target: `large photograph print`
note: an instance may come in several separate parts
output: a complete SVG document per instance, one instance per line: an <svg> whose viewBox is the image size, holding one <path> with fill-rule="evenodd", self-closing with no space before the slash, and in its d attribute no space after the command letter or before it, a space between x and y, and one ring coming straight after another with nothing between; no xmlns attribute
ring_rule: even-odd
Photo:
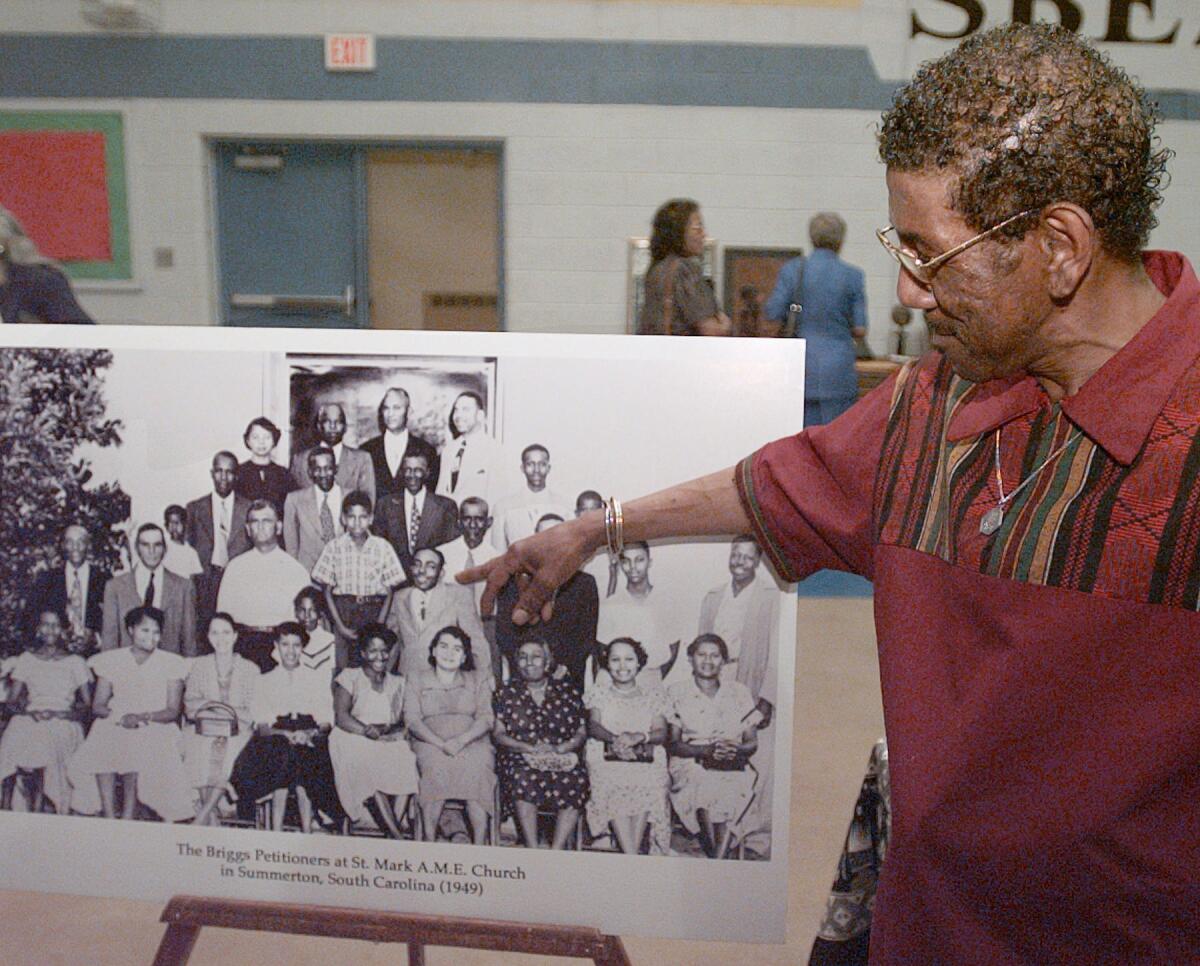
<svg viewBox="0 0 1200 966"><path fill-rule="evenodd" d="M559 589L550 621L518 627L511 586L489 614L480 609L481 586L459 586L452 575L617 496L625 500L732 464L764 442L793 431L780 398L802 399L802 357L767 342L464 334L4 326L0 336L0 690L0 887L164 899L183 893L599 927L609 933L771 942L784 940L796 608L751 535L692 542L628 543L617 559L599 553Z"/></svg>

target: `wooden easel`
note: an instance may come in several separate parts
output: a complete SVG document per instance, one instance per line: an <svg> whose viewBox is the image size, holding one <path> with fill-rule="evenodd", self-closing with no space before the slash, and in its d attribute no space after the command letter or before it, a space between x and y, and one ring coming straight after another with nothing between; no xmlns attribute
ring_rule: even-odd
<svg viewBox="0 0 1200 966"><path fill-rule="evenodd" d="M170 899L159 920L167 924L153 966L180 966L187 963L203 926L408 944L408 966L425 966L425 945L543 954L592 960L598 966L632 966L619 937L601 934L597 929L418 915L318 906L179 896Z"/></svg>

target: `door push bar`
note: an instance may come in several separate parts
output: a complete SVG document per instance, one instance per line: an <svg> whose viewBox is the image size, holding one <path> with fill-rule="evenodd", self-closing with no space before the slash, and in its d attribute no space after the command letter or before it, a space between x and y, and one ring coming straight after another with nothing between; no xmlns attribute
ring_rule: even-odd
<svg viewBox="0 0 1200 966"><path fill-rule="evenodd" d="M256 309L286 312L317 313L331 311L340 311L348 317L355 317L356 297L354 285L347 285L342 296L300 295L276 295L268 294L236 293L230 294L230 306L236 309Z"/></svg>

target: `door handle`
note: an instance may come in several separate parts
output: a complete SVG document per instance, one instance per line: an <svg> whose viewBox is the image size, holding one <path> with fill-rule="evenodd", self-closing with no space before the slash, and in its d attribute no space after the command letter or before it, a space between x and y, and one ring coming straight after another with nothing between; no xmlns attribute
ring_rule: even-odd
<svg viewBox="0 0 1200 966"><path fill-rule="evenodd" d="M325 296L321 295L287 295L247 293L231 293L230 304L232 308L309 313L318 313L338 310L351 319L355 316L356 300L354 285L347 285L342 295Z"/></svg>

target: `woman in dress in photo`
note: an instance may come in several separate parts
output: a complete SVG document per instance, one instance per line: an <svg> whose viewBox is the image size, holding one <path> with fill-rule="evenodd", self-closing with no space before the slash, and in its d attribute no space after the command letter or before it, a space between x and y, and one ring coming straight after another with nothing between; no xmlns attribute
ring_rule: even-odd
<svg viewBox="0 0 1200 966"><path fill-rule="evenodd" d="M308 635L298 623L288 621L275 628L275 642L272 654L278 666L258 678L250 713L256 725L255 734L237 758L230 780L236 793L239 819L252 821L257 801L271 796L271 828L277 831L283 828L289 792L295 790L301 831L311 833L314 817L323 814L332 826L340 827L344 815L336 790L328 742L334 714L329 675L306 667L301 660Z"/></svg>
<svg viewBox="0 0 1200 966"><path fill-rule="evenodd" d="M387 671L389 653L398 640L395 634L383 624L366 624L358 636L359 665L344 668L333 683L335 726L329 742L337 789L343 807L353 822L365 822L369 816L390 838L401 838L396 817L397 808L403 809L409 795L418 792L416 756L405 739L403 720L404 677Z"/></svg>
<svg viewBox="0 0 1200 966"><path fill-rule="evenodd" d="M722 681L721 672L729 658L727 645L719 635L702 634L689 645L687 652L693 670L690 678L672 685L668 691L674 714L670 729L670 753L671 803L687 831L699 836L708 857L723 858L739 820L745 815L753 797L756 774L748 762L757 745L755 702L746 686L733 679Z"/></svg>
<svg viewBox="0 0 1200 966"><path fill-rule="evenodd" d="M208 622L206 639L213 652L194 660L185 682L184 711L188 724L184 732L185 765L199 804L195 820L196 825L219 825L218 807L232 790L229 779L235 761L253 734L252 704L260 672L258 666L234 653L237 636L236 624L228 613L216 612Z"/></svg>
<svg viewBox="0 0 1200 966"><path fill-rule="evenodd" d="M281 431L270 419L259 417L249 421L243 439L245 447L250 451L250 458L238 465L235 481L235 492L251 502L258 499L269 500L276 508L282 521L284 503L291 486L288 470L272 460L271 456L281 437Z"/></svg>
<svg viewBox="0 0 1200 966"><path fill-rule="evenodd" d="M6 706L12 716L0 740L0 808L11 809L15 781L21 777L28 812L43 812L47 801L58 814L67 814L71 807L72 789L67 776L68 762L85 740L81 723L91 699L91 676L84 659L67 651L64 617L52 609L45 609L40 613L32 646L11 663L11 688Z"/></svg>
<svg viewBox="0 0 1200 966"><path fill-rule="evenodd" d="M98 789L100 807L105 817L117 817L116 797L118 782L122 793L120 818L127 820L135 819L139 802L167 823L193 818L194 810L183 762L179 722L187 663L178 655L159 649L165 616L157 607L141 606L128 611L123 619L131 640L131 645L95 654L88 663L96 679L92 710L95 720L87 737L69 765L69 777L75 789L77 807L85 800L92 805L91 789Z"/></svg>
<svg viewBox="0 0 1200 966"><path fill-rule="evenodd" d="M667 803L668 777L664 745L668 737L669 703L661 687L642 686L637 678L648 657L640 643L624 636L611 641L603 651L602 662L611 680L604 684L599 682L583 696L589 715L586 757L591 783L591 797L587 805L587 817L594 835L611 826L620 850L628 854L636 854L649 825L652 851L663 855L669 851L670 827Z"/></svg>
<svg viewBox="0 0 1200 966"><path fill-rule="evenodd" d="M435 634L429 649L429 670L421 669L406 684L403 715L413 739L420 778L418 798L421 807L424 839L433 841L445 801L455 799L465 801L474 843L485 844L489 816L494 810L495 777L493 749L489 737L494 723L491 675L475 669L471 638L457 626L447 626Z"/></svg>
<svg viewBox="0 0 1200 966"><path fill-rule="evenodd" d="M587 738L587 719L579 693L571 684L551 677L552 658L548 644L536 639L521 643L515 654L517 675L499 690L493 701L496 718L492 736L498 749L497 771L504 810L514 812L526 847L537 847L537 810L552 810L556 818L551 849L565 849L589 795L588 773L578 753Z"/></svg>

